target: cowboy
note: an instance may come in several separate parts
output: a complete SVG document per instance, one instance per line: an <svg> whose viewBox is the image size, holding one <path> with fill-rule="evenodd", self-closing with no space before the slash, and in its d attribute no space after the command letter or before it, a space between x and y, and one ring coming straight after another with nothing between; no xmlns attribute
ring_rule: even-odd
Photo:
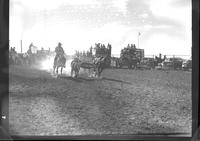
<svg viewBox="0 0 200 141"><path fill-rule="evenodd" d="M55 49L56 54L55 59L56 61L59 56L62 57L64 56L64 51L62 47L60 46L63 45L59 42L57 47Z"/></svg>

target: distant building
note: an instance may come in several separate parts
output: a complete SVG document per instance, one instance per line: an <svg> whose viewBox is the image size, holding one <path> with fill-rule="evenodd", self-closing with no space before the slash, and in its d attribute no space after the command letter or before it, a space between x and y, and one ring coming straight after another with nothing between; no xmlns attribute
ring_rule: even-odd
<svg viewBox="0 0 200 141"><path fill-rule="evenodd" d="M31 48L31 52L34 54L38 53L37 52L37 48L38 47L34 46L29 47Z"/></svg>

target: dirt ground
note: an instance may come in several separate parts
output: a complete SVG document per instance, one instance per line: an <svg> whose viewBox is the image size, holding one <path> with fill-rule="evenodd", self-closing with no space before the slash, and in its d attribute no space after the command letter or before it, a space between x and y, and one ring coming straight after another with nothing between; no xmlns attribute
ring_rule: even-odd
<svg viewBox="0 0 200 141"><path fill-rule="evenodd" d="M189 137L191 134L192 115L191 92L191 72L177 71L145 70L107 69L102 73L103 79L88 78L85 74L80 75L78 79L74 79L66 75L58 78L53 78L49 72L18 66L11 66L9 72L9 117L10 133L13 135L74 135L127 134L158 133L186 133Z"/></svg>

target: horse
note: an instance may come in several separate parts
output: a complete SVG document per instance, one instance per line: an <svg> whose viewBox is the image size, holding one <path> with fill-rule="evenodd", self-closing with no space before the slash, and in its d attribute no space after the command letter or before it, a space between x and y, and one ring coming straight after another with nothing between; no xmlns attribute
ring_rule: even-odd
<svg viewBox="0 0 200 141"><path fill-rule="evenodd" d="M58 69L61 68L61 74L62 76L62 71L64 67L65 69L66 58L63 56L58 56L57 59L54 59L53 72L55 75L55 68L56 70L56 74L58 74Z"/></svg>
<svg viewBox="0 0 200 141"><path fill-rule="evenodd" d="M18 65L22 63L22 61L20 57L17 53L13 52L12 51L9 55L9 60L11 64Z"/></svg>
<svg viewBox="0 0 200 141"><path fill-rule="evenodd" d="M105 69L106 65L106 60L107 56L105 57L95 58L94 60L94 64L95 68L94 66L95 76L100 77L103 70Z"/></svg>
<svg viewBox="0 0 200 141"><path fill-rule="evenodd" d="M71 78L73 76L73 72L75 72L75 78L77 78L80 70L80 60L77 58L76 58L72 60L71 65Z"/></svg>

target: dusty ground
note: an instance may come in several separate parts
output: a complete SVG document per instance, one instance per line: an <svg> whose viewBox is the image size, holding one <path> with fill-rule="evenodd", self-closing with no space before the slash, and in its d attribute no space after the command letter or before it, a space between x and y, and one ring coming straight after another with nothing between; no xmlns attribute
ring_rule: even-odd
<svg viewBox="0 0 200 141"><path fill-rule="evenodd" d="M191 77L191 72L175 71L138 70L116 69L107 69L102 73L103 78L98 80L81 75L79 79L73 79L67 76L59 78L54 78L47 72L29 68L18 67L10 66L9 88L10 94L9 105L9 112L10 132L14 135L77 135L100 134L127 134L150 133L187 133L191 133Z"/></svg>

